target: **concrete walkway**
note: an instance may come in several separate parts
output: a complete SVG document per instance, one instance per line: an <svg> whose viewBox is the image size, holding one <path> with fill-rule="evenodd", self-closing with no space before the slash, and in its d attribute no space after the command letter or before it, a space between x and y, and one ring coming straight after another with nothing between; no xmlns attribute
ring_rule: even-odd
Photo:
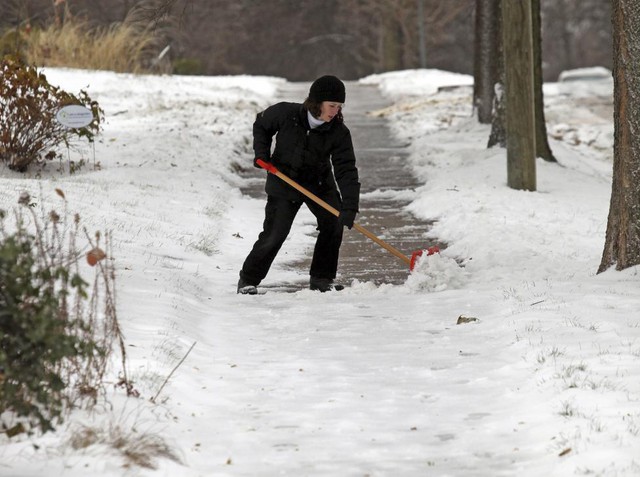
<svg viewBox="0 0 640 477"><path fill-rule="evenodd" d="M386 107L391 104L383 98L376 87L346 82L347 98L344 111L345 122L352 134L362 188L359 214L355 221L411 258L412 251L423 249L435 242L424 239L430 224L420 221L403 210L406 203L397 200L380 198L368 198L367 194L377 190L383 191L412 189L418 185L406 161L407 151L391 134L384 119L373 117L367 113ZM357 231L345 229L337 280L348 284L353 279L382 283L399 284L405 282L410 269L399 259ZM278 100L301 102L306 98L311 83L287 83L279 92ZM301 272L300 281L307 285L311 254L308 259L300 263L292 263L290 267ZM251 181L251 185L242 192L254 197L264 197L264 186L262 182ZM258 170L251 168L246 174L263 174Z"/></svg>

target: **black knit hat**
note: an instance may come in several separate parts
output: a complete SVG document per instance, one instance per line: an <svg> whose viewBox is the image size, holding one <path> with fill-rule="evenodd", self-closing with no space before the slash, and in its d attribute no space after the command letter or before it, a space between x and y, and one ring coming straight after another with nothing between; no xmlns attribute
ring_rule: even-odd
<svg viewBox="0 0 640 477"><path fill-rule="evenodd" d="M316 79L312 84L309 93L309 99L316 102L329 101L344 103L345 101L345 87L343 82L335 76L327 75Z"/></svg>

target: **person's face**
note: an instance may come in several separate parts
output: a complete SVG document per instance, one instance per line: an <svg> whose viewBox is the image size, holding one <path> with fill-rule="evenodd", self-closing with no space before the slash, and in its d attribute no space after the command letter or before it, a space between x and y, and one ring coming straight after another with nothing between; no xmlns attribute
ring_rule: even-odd
<svg viewBox="0 0 640 477"><path fill-rule="evenodd" d="M330 101L322 101L320 108L320 113L319 119L323 121L328 122L332 120L338 113L342 107L342 103Z"/></svg>

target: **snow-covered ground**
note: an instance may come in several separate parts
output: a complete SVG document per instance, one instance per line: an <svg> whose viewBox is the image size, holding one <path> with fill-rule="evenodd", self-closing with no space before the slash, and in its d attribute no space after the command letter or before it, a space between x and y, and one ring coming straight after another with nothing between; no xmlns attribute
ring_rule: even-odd
<svg viewBox="0 0 640 477"><path fill-rule="evenodd" d="M537 162L538 191L513 191L506 186L506 151L486 148L489 129L472 118L469 86L437 92L437 85L469 85L469 77L436 71L415 70L368 77L396 102L384 111L396 133L412 144L411 164L425 185L413 192L410 210L418 219L437 221L425 242L437 237L450 245L442 254L425 258L403 286L356 283L340 293L299 292L238 296L235 289L238 271L261 227L264 202L242 196L237 166L251 167L251 125L256 112L270 104L282 79L261 77L160 77L56 69L47 71L49 79L73 93L84 87L105 109L107 122L95 152L84 150L91 166L73 175L57 173L52 163L40 180L1 170L0 208L11 209L24 189L51 208L62 207L54 188L60 188L88 228L113 231L120 318L127 341L130 375L142 398L125 398L121 389L111 390L107 405L90 413L76 412L54 433L32 438L0 439L0 475L5 476L366 476L497 476L640 475L640 305L638 268L596 274L604 242L611 184L612 119L600 113L611 106L598 95L576 99L546 84L547 119L558 164ZM289 279L294 272L283 269L284 262L308 253L314 242L303 217L297 224L267 279L272 283ZM155 457L153 469L128 467L122 439L150 451L166 443L178 459ZM102 437L92 446L74 450L69 438L89 428ZM192 349L153 404L149 400L195 342ZM456 325L460 315L477 320Z"/></svg>

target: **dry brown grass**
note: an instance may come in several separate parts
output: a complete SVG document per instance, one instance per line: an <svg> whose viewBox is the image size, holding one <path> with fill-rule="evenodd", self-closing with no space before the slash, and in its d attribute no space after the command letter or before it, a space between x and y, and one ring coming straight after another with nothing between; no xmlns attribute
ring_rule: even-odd
<svg viewBox="0 0 640 477"><path fill-rule="evenodd" d="M109 425L106 429L84 426L75 430L72 437L68 442L72 449L77 450L85 449L95 445L103 445L118 452L122 458L124 467L139 467L151 469L157 469L157 459L167 459L178 463L182 463L180 458L176 451L170 447L160 435L147 432L139 432L134 429L123 428L118 425Z"/></svg>
<svg viewBox="0 0 640 477"><path fill-rule="evenodd" d="M153 60L160 52L163 46L161 37L153 24L139 20L134 14L121 23L115 23L108 27L93 28L85 21L72 16L68 12L62 24L52 24L42 30L32 32L29 36L25 54L28 63L40 66L81 68L136 73L161 72L157 66L152 64Z"/></svg>

